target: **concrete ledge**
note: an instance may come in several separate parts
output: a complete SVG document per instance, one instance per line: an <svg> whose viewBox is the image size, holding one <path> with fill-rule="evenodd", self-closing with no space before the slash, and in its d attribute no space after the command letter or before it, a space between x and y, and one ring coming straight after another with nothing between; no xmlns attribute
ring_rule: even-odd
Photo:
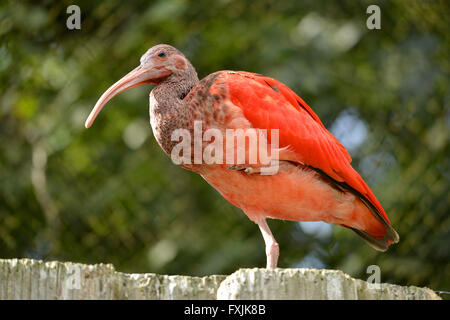
<svg viewBox="0 0 450 320"><path fill-rule="evenodd" d="M334 270L300 269L278 269L274 270L258 269L240 269L225 279L221 284L217 293L217 298L229 300L234 299L289 300L401 300L432 300L441 298L430 289L411 286L406 287L389 284L372 284L349 276L341 271Z"/></svg>
<svg viewBox="0 0 450 320"><path fill-rule="evenodd" d="M128 274L115 271L113 265L107 264L87 265L68 262L45 262L28 259L0 259L0 300L13 299L176 299L180 300L189 299L193 300L226 299L280 299L284 300L301 299L409 299L441 299L431 289L410 286L406 287L388 284L370 284L364 281L352 278L341 271L308 269L278 269L274 270L258 269L240 269L229 276L215 275L203 277L176 276L159 275L150 273L144 274Z"/></svg>
<svg viewBox="0 0 450 320"><path fill-rule="evenodd" d="M144 274L128 274L115 271L113 265L109 264L86 265L77 263L65 262L45 262L27 259L16 259L4 260L0 259L0 300L9 299L130 299L215 299L217 290L220 284L226 277L216 275L204 277L175 276L159 275L150 273Z"/></svg>

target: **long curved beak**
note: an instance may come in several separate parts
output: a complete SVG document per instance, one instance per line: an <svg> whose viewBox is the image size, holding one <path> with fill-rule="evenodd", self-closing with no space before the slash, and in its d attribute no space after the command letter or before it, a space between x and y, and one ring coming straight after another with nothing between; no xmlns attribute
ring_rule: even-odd
<svg viewBox="0 0 450 320"><path fill-rule="evenodd" d="M85 127L88 128L92 125L97 116L100 112L106 103L118 94L128 89L147 83L156 83L158 79L165 77L172 73L164 67L152 67L148 68L139 66L130 72L118 81L111 86L106 92L104 92L95 105L88 117L85 123Z"/></svg>

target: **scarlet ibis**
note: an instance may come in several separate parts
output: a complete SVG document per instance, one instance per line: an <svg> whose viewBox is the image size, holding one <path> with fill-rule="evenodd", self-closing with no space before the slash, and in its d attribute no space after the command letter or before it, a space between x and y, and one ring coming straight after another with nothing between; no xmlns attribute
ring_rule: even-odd
<svg viewBox="0 0 450 320"><path fill-rule="evenodd" d="M258 225L265 241L267 261L267 268L277 268L279 247L266 222L267 218L297 221L322 221L343 226L354 231L376 250L385 251L391 243L397 243L399 239L379 201L351 164L351 157L345 148L325 127L314 111L296 94L284 84L274 79L259 74L241 71L219 71L211 74L199 81L196 71L188 59L178 50L170 45L160 44L149 49L140 59L140 65L114 84L100 97L85 123L86 128L90 127L105 104L117 94L133 87L148 83L156 85L150 93L150 122L155 138L166 154L170 156L177 142L172 135L175 129L183 129L192 134L196 123L200 123L203 131L214 128L223 133L229 129L241 129L241 135L256 130L267 130L267 135L258 136L270 146L270 157L275 154L270 165L277 164L277 170L272 174L262 174L262 162L249 163L248 158L241 164L193 162L186 161L179 164L184 168L198 173L227 200L244 211L248 218ZM268 131L278 129L278 148ZM250 144L244 144L245 152L249 152ZM204 152L206 144L203 140L201 147ZM191 140L189 147L195 148Z"/></svg>

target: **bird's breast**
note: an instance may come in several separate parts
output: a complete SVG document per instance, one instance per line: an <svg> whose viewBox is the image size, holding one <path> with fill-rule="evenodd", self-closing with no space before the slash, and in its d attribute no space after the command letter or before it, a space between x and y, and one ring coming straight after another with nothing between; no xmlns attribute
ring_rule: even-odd
<svg viewBox="0 0 450 320"><path fill-rule="evenodd" d="M168 156L173 156L174 147L178 147L174 150L180 150L183 155L189 152L191 164L205 165L203 157L200 163L194 158L198 148L203 156L204 149L209 146L211 141L215 141L217 132L220 132L222 141L224 147L226 141L225 134L226 130L234 130L238 129L243 130L241 135L246 136L248 130L255 131L243 114L240 108L232 104L229 99L214 99L212 95L203 93L195 89L187 99L176 99L172 98L168 95L163 95L159 91L155 94L154 90L150 93L149 100L149 108L150 122L153 133L158 143ZM193 170L187 163L181 165L187 169ZM176 151L177 156L181 152ZM224 149L224 156L227 152ZM210 136L214 133L213 137Z"/></svg>
<svg viewBox="0 0 450 320"><path fill-rule="evenodd" d="M153 92L151 92L149 98L149 109L150 123L152 130L153 134L158 142L161 146L161 116L162 118L161 112L157 111L158 107L158 103L155 98Z"/></svg>

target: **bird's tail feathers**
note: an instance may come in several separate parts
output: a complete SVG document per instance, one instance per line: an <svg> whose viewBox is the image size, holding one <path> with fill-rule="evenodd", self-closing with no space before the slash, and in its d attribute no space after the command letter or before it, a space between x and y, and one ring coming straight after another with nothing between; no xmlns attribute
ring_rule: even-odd
<svg viewBox="0 0 450 320"><path fill-rule="evenodd" d="M386 231L384 234L383 238L377 238L362 230L346 226L348 228L352 230L361 237L371 246L375 249L379 251L386 251L391 244L399 242L399 236L397 232L393 229L391 225L386 225Z"/></svg>

